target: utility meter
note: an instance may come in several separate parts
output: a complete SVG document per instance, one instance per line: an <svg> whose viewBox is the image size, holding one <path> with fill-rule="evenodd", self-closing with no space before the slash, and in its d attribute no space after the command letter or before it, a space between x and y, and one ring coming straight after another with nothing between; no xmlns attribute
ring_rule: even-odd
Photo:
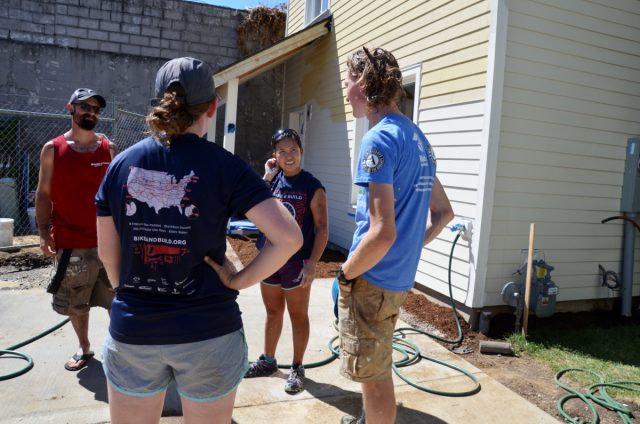
<svg viewBox="0 0 640 424"><path fill-rule="evenodd" d="M559 290L557 286L551 279L551 272L555 268L542 260L535 259L532 263L532 269L533 273L531 281L529 304L530 310L538 317L542 318L551 316L555 311L556 300ZM515 312L518 324L524 304L525 282L527 265L525 262L516 272L519 276L519 281L506 283L502 290L502 297L504 302L516 308Z"/></svg>

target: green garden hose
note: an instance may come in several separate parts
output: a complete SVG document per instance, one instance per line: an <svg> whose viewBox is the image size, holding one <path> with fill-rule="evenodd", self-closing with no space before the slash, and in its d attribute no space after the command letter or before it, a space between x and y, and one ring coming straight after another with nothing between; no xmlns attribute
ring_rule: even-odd
<svg viewBox="0 0 640 424"><path fill-rule="evenodd" d="M438 395L452 397L460 397L469 396L479 392L481 388L481 386L476 376L469 371L452 364L427 355L423 355L419 350L417 346L405 339L394 336L395 342L393 346L395 350L400 351L409 357L393 363L392 367L397 376L413 387L426 392ZM430 388L416 383L408 378L400 372L399 368L411 365L416 361L418 357L458 371L473 381L474 387L468 390L459 392L449 391L442 391ZM411 330L431 337L431 334L415 329L409 329ZM402 329L397 329L396 332Z"/></svg>
<svg viewBox="0 0 640 424"><path fill-rule="evenodd" d="M0 351L0 356L9 355L9 357L22 359L26 361L28 365L17 371L7 374L0 374L0 381L8 380L19 376L26 373L34 366L33 359L27 354L14 351L17 349L41 338L60 328L68 322L69 322L69 318L67 318L54 326L35 336L29 339L7 348Z"/></svg>
<svg viewBox="0 0 640 424"><path fill-rule="evenodd" d="M416 345L401 337L394 336L394 349L408 355L413 357L394 362L393 369L395 374L410 385L423 391L438 395L454 397L459 397L472 395L480 391L481 387L479 382L475 376L470 372L454 365L422 354ZM399 368L408 366L412 364L416 361L418 356L423 359L431 361L462 373L474 382L474 387L470 390L458 392L446 392L433 389L417 384L405 376L400 372ZM425 335L441 342L458 346L463 341L463 334L452 293L451 273L454 249L461 235L459 230L452 244L449 257L448 272L448 278L449 298L454 320L456 323L458 335L455 339L451 340L440 337L434 334L410 327L405 327L396 329L395 333L404 334L403 332L409 331Z"/></svg>
<svg viewBox="0 0 640 424"><path fill-rule="evenodd" d="M453 397L459 397L472 395L480 391L481 387L477 378L470 372L454 365L423 354L420 351L417 345L405 339L405 333L410 332L422 334L445 343L459 345L463 339L463 333L453 298L451 278L451 272L454 249L461 235L459 231L453 242L449 258L448 276L449 296L453 314L457 327L458 335L455 339L449 340L427 332L410 327L399 328L395 330L393 340L393 349L402 354L402 358L396 361L392 364L392 368L398 377L413 387L426 392L438 395ZM466 376L474 382L474 387L469 390L458 392L441 391L424 386L417 383L410 379L400 372L400 368L412 365L421 359L428 360L460 372ZM339 347L334 345L340 336L335 336L330 340L328 346L332 355L320 361L302 364L306 368L313 368L328 364L339 357ZM291 364L279 364L277 368L284 369L291 368ZM457 226L451 229L454 231L461 228ZM338 322L334 322L335 327Z"/></svg>
<svg viewBox="0 0 640 424"><path fill-rule="evenodd" d="M403 330L412 330L426 335L441 342L454 345L455 346L460 345L463 339L463 334L453 296L451 278L451 273L454 249L461 235L459 231L453 241L449 257L448 272L448 284L450 305L451 305L453 317L457 327L458 335L455 339L449 340L430 333L415 329L410 327L400 328L395 331L397 332Z"/></svg>
<svg viewBox="0 0 640 424"><path fill-rule="evenodd" d="M610 387L629 391L640 392L640 382L630 381L618 381L606 383L600 375L588 369L572 368L568 368L560 371L555 375L555 381L557 385L565 390L569 393L557 401L557 408L560 414L571 424L596 424L600 423L600 418L594 405L594 403L617 413L623 424L634 424L632 412L627 405L618 402L611 398L607 392L605 387ZM580 372L589 374L597 380L598 382L589 386L587 393L581 393L560 381L563 375L570 372ZM591 421L584 421L570 416L564 409L564 405L567 401L578 398L585 403L591 413Z"/></svg>

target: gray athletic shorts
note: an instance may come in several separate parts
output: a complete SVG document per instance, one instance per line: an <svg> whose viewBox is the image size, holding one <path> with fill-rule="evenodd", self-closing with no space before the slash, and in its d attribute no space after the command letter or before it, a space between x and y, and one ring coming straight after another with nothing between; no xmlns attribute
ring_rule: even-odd
<svg viewBox="0 0 640 424"><path fill-rule="evenodd" d="M175 380L179 395L194 402L207 402L223 398L237 388L249 367L246 342L243 329L219 337L198 342L166 345L135 345L118 342L107 335L103 349L103 368L108 381L114 389L128 396L148 397L156 395L166 390L171 382Z"/></svg>

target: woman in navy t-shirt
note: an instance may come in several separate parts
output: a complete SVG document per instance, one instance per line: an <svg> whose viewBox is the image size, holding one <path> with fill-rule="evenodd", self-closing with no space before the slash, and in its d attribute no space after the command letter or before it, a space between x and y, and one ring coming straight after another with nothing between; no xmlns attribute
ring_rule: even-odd
<svg viewBox="0 0 640 424"><path fill-rule="evenodd" d="M269 376L277 371L275 352L282 328L285 304L291 318L293 338L293 361L284 390L291 395L303 391L305 373L302 364L310 332L308 309L311 285L315 276L316 266L327 244L328 232L327 204L325 190L321 183L310 173L301 169L301 160L303 152L301 141L297 132L291 129L281 129L274 134L271 141L274 156L266 162L264 179L269 185L274 196L279 199L296 221L302 231L304 242L302 247L283 267L261 283L261 291L267 314L264 351L257 361L251 363L245 378ZM257 241L258 248L263 249L266 244L264 240L275 241L267 235L261 234Z"/></svg>
<svg viewBox="0 0 640 424"><path fill-rule="evenodd" d="M96 197L98 216L98 250L116 294L112 305L109 332L103 350L103 365L107 380L112 423L159 422L167 386L174 380L181 398L185 422L230 422L237 387L248 368L247 351L239 308L236 302L238 290L253 285L278 269L303 245L299 227L279 201L275 200L258 175L237 157L203 138L215 116L217 104L212 71L207 64L192 58L178 58L165 63L157 73L155 90L158 102L147 118L152 136L142 140L116 157L109 168ZM237 273L226 257L226 223L232 214L245 214L272 240L246 268Z"/></svg>

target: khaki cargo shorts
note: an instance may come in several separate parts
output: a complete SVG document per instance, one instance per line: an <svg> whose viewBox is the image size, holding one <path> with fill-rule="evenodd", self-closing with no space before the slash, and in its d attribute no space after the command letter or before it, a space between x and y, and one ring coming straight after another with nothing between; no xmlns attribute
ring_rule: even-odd
<svg viewBox="0 0 640 424"><path fill-rule="evenodd" d="M115 293L108 280L107 275L102 263L98 257L96 248L90 249L73 249L64 277L57 292L53 295L52 306L55 311L63 315L73 316L86 314L92 306L99 306L109 310ZM52 278L56 273L62 253L61 248L56 255L50 277Z"/></svg>
<svg viewBox="0 0 640 424"><path fill-rule="evenodd" d="M341 374L348 379L358 382L364 382L384 380L392 378L392 352L393 334L398 317L400 307L407 298L408 291L397 292L383 289L372 284L362 277L358 277L352 285L348 286L340 285L339 307Z"/></svg>

